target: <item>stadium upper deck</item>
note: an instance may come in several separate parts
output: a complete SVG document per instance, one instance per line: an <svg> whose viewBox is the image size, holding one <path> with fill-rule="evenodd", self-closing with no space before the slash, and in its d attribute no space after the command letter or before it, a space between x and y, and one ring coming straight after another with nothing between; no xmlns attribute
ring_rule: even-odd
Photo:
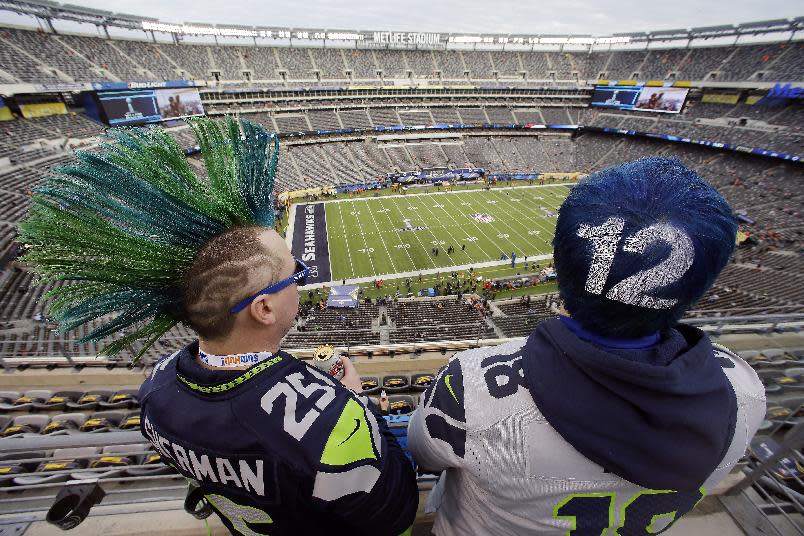
<svg viewBox="0 0 804 536"><path fill-rule="evenodd" d="M559 83L586 85L587 81L601 79L678 80L732 82L796 82L804 80L803 43L795 42L715 47L654 49L648 50L560 51L402 50L397 49L337 48L177 44L56 34L6 27L0 29L0 84L97 82L102 81L149 81L188 79L213 83L254 84L269 86L328 86L350 84L364 85L422 81L455 83L480 82L507 85L541 85Z"/></svg>

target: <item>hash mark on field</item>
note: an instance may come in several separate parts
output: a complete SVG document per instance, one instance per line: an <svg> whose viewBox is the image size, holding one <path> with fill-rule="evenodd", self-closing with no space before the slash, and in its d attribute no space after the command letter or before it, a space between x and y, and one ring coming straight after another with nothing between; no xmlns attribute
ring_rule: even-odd
<svg viewBox="0 0 804 536"><path fill-rule="evenodd" d="M526 219L530 219L533 223L541 229L547 231L549 234L549 226L545 225L545 221L544 217L530 217L521 210L519 209L517 205L512 204L500 194L497 194L502 197L505 202L510 205L514 212L517 212L521 215Z"/></svg>
<svg viewBox="0 0 804 536"><path fill-rule="evenodd" d="M368 258L371 265L371 273L376 275L377 271L375 267L371 253L372 253L374 249L369 247L365 235L361 234L364 244L364 252ZM355 220L360 228L364 227L363 226L360 221L358 217L356 217ZM354 210L353 212L358 212L359 215L359 211Z"/></svg>
<svg viewBox="0 0 804 536"><path fill-rule="evenodd" d="M441 248L443 241L437 236L433 230L434 225L427 225L427 229L433 238L432 245ZM438 223L438 219L428 207L426 207L426 200L422 201L422 202L425 207L429 213L433 217L435 221L434 223ZM429 253L428 256L432 256Z"/></svg>
<svg viewBox="0 0 804 536"><path fill-rule="evenodd" d="M520 232L517 228L518 226L522 225L515 217L506 222L506 226L508 230L516 235L523 240L523 244L520 248L531 247L531 240ZM506 202L504 195L493 192L491 195L495 197L499 195L502 199L498 200L496 199L492 200L495 204L499 202L501 205ZM501 239L509 239L509 235L507 233L503 234L501 232L497 237ZM525 255L531 253L526 251L520 251L520 254ZM515 204L510 206L515 207Z"/></svg>
<svg viewBox="0 0 804 536"><path fill-rule="evenodd" d="M392 256L382 235L382 233L379 233L380 238L389 260L394 271L394 272L398 272ZM366 209L371 215L374 223L376 229L377 227L377 221L374 215L373 210L366 203Z"/></svg>
<svg viewBox="0 0 804 536"><path fill-rule="evenodd" d="M355 276L354 264L353 264L351 256L351 250L348 237L349 235L346 230L345 222L340 203L338 206L339 215L341 222L342 230L346 246L350 267L352 277L354 278ZM331 276L335 275L331 271Z"/></svg>
<svg viewBox="0 0 804 536"><path fill-rule="evenodd" d="M534 233L537 237L537 241L544 244L546 247L546 251L552 250L548 241L549 237L554 232L550 230L550 226L543 216L538 216L530 217L516 206L511 204L512 209L516 212L522 214L522 218L529 219L540 229L528 231L528 235L533 236ZM541 231L545 231L547 238L540 238ZM539 248L537 252L541 253L541 248Z"/></svg>
<svg viewBox="0 0 804 536"><path fill-rule="evenodd" d="M470 218L471 222L480 233L493 244L496 242L486 234L473 218ZM487 258L492 259L486 251L481 248L483 247L478 246L479 249L485 254ZM450 217L459 225L456 219L452 216ZM454 205L451 201L447 201L451 204L450 205L454 207ZM460 213L460 209L458 209L458 213ZM444 199L449 199L448 197Z"/></svg>
<svg viewBox="0 0 804 536"><path fill-rule="evenodd" d="M447 226L441 226L440 229L444 229L449 235L451 240L455 242L455 244L460 244L462 240L456 239ZM427 207L428 212L438 221L441 221L439 217L435 214ZM455 221L451 214L445 208L441 208L452 218L454 222ZM436 240L440 240L437 237ZM458 224L457 220L455 223ZM485 256L485 251L484 254Z"/></svg>
<svg viewBox="0 0 804 536"><path fill-rule="evenodd" d="M403 242L400 231L396 227L388 214L385 214L388 220L391 227L397 235L401 244ZM406 252L411 262L411 266L414 270L417 268L416 263L412 258L409 251L407 249ZM417 232L411 232L419 243L423 251L427 251L419 238ZM397 210L400 216L404 218L404 216L399 209L393 200L391 200L392 205L393 209ZM436 265L432 258L426 256L430 261L433 265L434 268ZM383 198L380 202L385 207L384 200Z"/></svg>
<svg viewBox="0 0 804 536"><path fill-rule="evenodd" d="M456 195L468 193L479 193L484 191L484 189L476 188L462 189L451 191L429 191L414 193L405 193L379 196L378 198L388 199L399 198L411 198L420 196L449 195ZM546 185L525 185L501 187L492 188L493 191L512 190L554 189L564 187L573 186L575 183L558 183ZM323 200L319 202L326 203L347 203L359 200L364 198L343 198Z"/></svg>

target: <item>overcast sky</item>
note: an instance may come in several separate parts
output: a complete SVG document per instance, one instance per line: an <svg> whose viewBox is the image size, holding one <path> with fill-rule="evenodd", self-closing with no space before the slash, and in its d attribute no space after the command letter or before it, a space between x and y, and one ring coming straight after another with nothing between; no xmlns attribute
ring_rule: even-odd
<svg viewBox="0 0 804 536"><path fill-rule="evenodd" d="M340 29L508 33L536 34L541 33L606 35L617 32L686 28L804 16L804 0L603 0L554 0L550 2L529 0L328 0L286 1L268 0L260 2L245 0L81 0L70 0L63 2L118 12L154 17L166 22L190 22Z"/></svg>

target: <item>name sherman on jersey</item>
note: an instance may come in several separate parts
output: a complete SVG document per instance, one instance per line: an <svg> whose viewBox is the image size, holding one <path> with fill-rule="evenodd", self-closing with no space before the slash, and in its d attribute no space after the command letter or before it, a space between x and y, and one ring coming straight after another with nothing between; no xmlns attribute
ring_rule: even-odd
<svg viewBox="0 0 804 536"><path fill-rule="evenodd" d="M337 536L370 534L398 536L412 525L419 497L413 468L387 426L369 402L360 399L335 380L284 352L243 370L207 370L195 362L199 343L195 343L158 363L139 391L143 418L142 433L177 471L199 483L202 494L232 533L245 535L264 534L266 526L260 528L255 524L270 524L270 535L296 534Z"/></svg>
<svg viewBox="0 0 804 536"><path fill-rule="evenodd" d="M725 348L713 346L701 331L684 325L664 333L653 347L623 349L601 347L580 338L560 320L541 321L529 339L457 353L425 392L410 422L407 444L421 467L444 473L428 499L428 511L439 511L433 532L439 536L462 535L578 534L585 535L615 534L630 536L663 531L691 509L727 475L744 453L765 414L764 388L751 367Z"/></svg>
<svg viewBox="0 0 804 536"><path fill-rule="evenodd" d="M197 454L195 450L171 441L159 435L152 425L147 416L143 424L143 430L144 434L160 453L163 459L172 465L178 470L193 477L200 483L231 484L260 496L265 496L264 469L264 460L260 459L249 460L220 457L211 457L205 454Z"/></svg>

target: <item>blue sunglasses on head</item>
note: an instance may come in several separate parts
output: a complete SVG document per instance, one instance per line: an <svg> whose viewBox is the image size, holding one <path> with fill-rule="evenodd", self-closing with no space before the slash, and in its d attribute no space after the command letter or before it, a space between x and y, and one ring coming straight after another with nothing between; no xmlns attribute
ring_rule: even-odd
<svg viewBox="0 0 804 536"><path fill-rule="evenodd" d="M264 295L276 293L293 284L300 286L305 284L310 271L309 267L299 260L295 258L295 271L291 276L271 285L244 299L230 309L230 313L239 313L258 297Z"/></svg>

